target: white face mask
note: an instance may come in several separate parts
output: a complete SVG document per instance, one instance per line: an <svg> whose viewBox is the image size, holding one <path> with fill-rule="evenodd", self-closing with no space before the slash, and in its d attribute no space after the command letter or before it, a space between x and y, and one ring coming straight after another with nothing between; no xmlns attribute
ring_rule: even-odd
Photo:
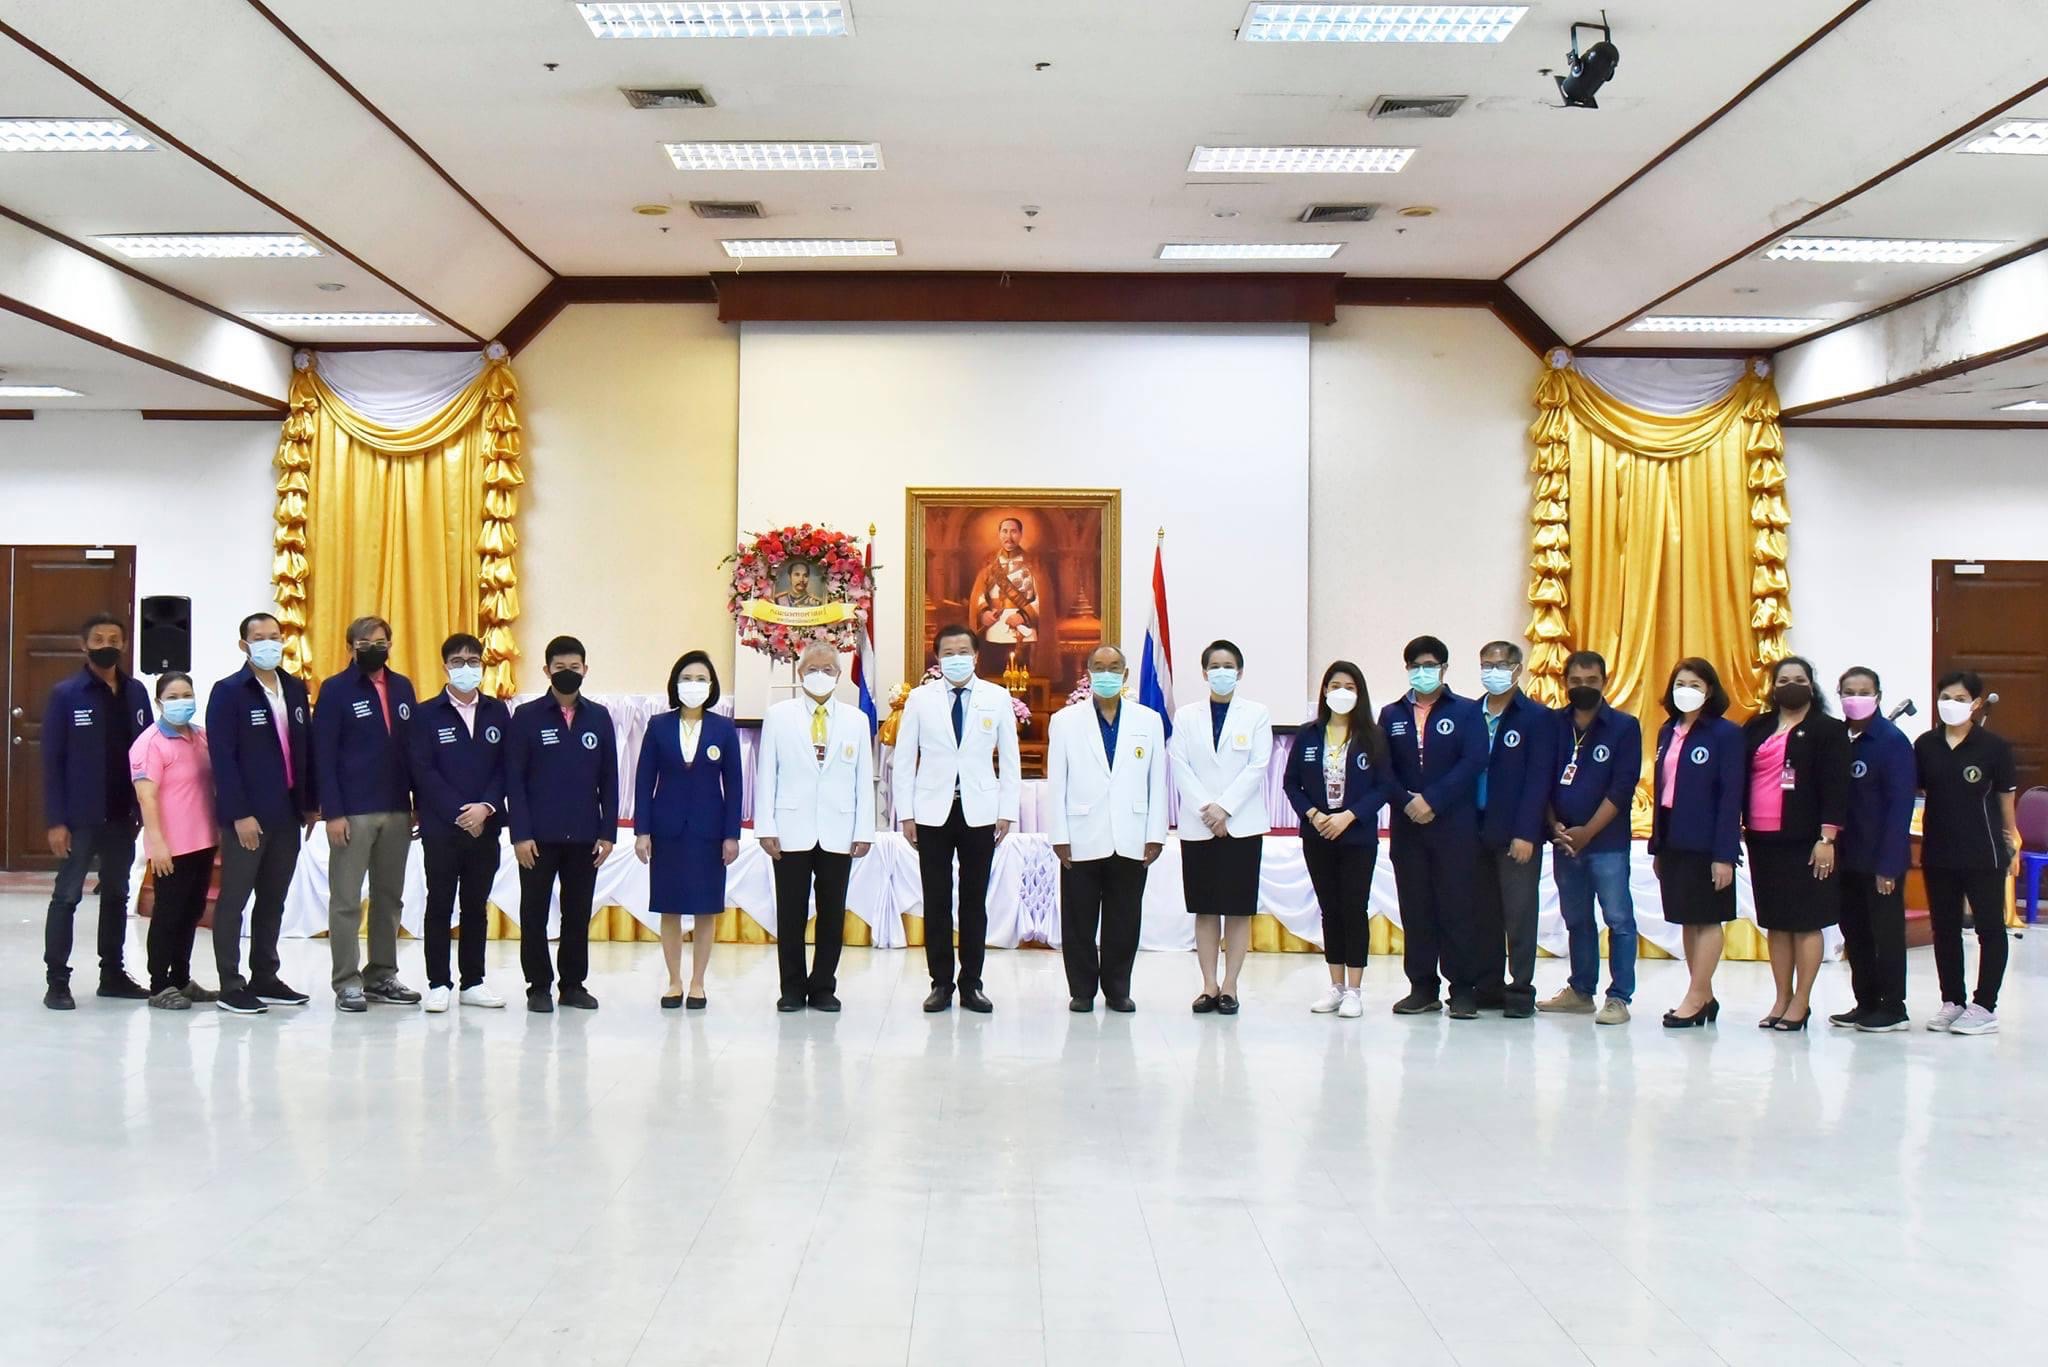
<svg viewBox="0 0 2048 1367"><path fill-rule="evenodd" d="M1342 688L1329 691L1325 696L1325 700L1333 714L1342 716L1350 714L1355 708L1358 698L1356 691Z"/></svg>
<svg viewBox="0 0 2048 1367"><path fill-rule="evenodd" d="M1707 694L1703 690L1688 686L1675 686L1672 691L1674 705L1683 713L1691 713L1702 707L1707 699Z"/></svg>
<svg viewBox="0 0 2048 1367"><path fill-rule="evenodd" d="M1941 720L1945 725L1958 726L1970 721L1974 705L1972 701L1965 699L1940 698L1937 703L1937 709Z"/></svg>
<svg viewBox="0 0 2048 1367"><path fill-rule="evenodd" d="M808 695L820 701L830 697L837 687L837 679L835 675L821 670L813 670L802 675L801 686Z"/></svg>
<svg viewBox="0 0 2048 1367"><path fill-rule="evenodd" d="M698 708L704 706L710 695L711 686L708 680L685 680L679 681L677 690L679 699L685 707Z"/></svg>

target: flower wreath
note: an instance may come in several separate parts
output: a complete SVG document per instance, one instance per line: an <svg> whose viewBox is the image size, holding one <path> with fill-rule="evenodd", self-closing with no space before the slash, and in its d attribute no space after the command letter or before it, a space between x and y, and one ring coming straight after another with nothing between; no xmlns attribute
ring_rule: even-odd
<svg viewBox="0 0 2048 1367"><path fill-rule="evenodd" d="M738 642L779 662L794 663L808 644L823 640L842 652L854 652L873 605L874 580L859 545L851 535L828 527L805 523L756 534L720 563L732 569L728 609L735 623ZM812 582L820 607L797 607L775 603L778 574L789 561L807 562L823 573L823 582Z"/></svg>

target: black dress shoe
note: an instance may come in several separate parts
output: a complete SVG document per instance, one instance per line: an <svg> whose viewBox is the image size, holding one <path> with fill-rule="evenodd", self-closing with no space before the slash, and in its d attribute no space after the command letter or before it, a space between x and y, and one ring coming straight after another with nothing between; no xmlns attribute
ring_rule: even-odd
<svg viewBox="0 0 2048 1367"><path fill-rule="evenodd" d="M152 994L147 989L124 974L110 977L103 976L96 991L96 996L103 998L147 1001Z"/></svg>
<svg viewBox="0 0 2048 1367"><path fill-rule="evenodd" d="M841 1011L841 1004L836 995L829 992L813 992L808 999L810 1009L831 1013L835 1013Z"/></svg>
<svg viewBox="0 0 2048 1367"><path fill-rule="evenodd" d="M554 1012L555 1008L551 993L545 988L530 988L525 996L528 1012L545 1014Z"/></svg>
<svg viewBox="0 0 2048 1367"><path fill-rule="evenodd" d="M559 994L561 1004L566 1007L587 1010L596 1010L599 1005L598 999L585 988L579 985L575 987L563 987Z"/></svg>
<svg viewBox="0 0 2048 1367"><path fill-rule="evenodd" d="M673 995L663 995L660 999L660 1005L662 1009L681 1009L683 1002L682 994Z"/></svg>
<svg viewBox="0 0 2048 1367"><path fill-rule="evenodd" d="M962 988L959 993L961 1005L966 1009L981 1014L991 1013L993 1009L992 1003L980 988Z"/></svg>
<svg viewBox="0 0 2048 1367"><path fill-rule="evenodd" d="M784 995L777 1000L776 1010L781 1013L792 1013L806 1010L807 1000L801 996L792 996Z"/></svg>
<svg viewBox="0 0 2048 1367"><path fill-rule="evenodd" d="M76 1010L75 998L67 984L52 984L47 987L43 1002L48 1009L64 1011Z"/></svg>
<svg viewBox="0 0 2048 1367"><path fill-rule="evenodd" d="M1218 1009L1218 998L1214 995L1203 993L1193 1000L1192 1007L1193 1014L1206 1014L1215 1013Z"/></svg>
<svg viewBox="0 0 2048 1367"><path fill-rule="evenodd" d="M698 1011L706 1009L709 999L705 996L685 997L683 1005L689 1010Z"/></svg>
<svg viewBox="0 0 2048 1367"><path fill-rule="evenodd" d="M1091 1013L1094 1008L1093 998L1071 997L1069 1003L1069 1010L1073 1013Z"/></svg>
<svg viewBox="0 0 2048 1367"><path fill-rule="evenodd" d="M1832 1026L1844 1028L1854 1028L1859 1024L1864 1014L1862 1006L1856 1006L1847 1011L1829 1015L1828 1020Z"/></svg>
<svg viewBox="0 0 2048 1367"><path fill-rule="evenodd" d="M1514 998L1506 999L1501 1008L1503 1017L1507 1019L1533 1018L1536 1013L1535 1003L1532 997L1528 999Z"/></svg>
<svg viewBox="0 0 2048 1367"><path fill-rule="evenodd" d="M1128 997L1106 998L1106 1005L1110 1011L1127 1014L1135 1012L1136 1008L1134 1001Z"/></svg>
<svg viewBox="0 0 2048 1367"><path fill-rule="evenodd" d="M952 1001L953 989L949 986L934 987L923 1002L923 1010L927 1013L939 1013L949 1009Z"/></svg>
<svg viewBox="0 0 2048 1367"><path fill-rule="evenodd" d="M1462 1020L1476 1019L1479 1014L1479 1007L1472 997L1462 994L1453 994L1450 1000L1448 1014L1451 1019Z"/></svg>
<svg viewBox="0 0 2048 1367"><path fill-rule="evenodd" d="M1406 1015L1432 1013L1440 1010L1442 1005L1436 996L1415 990L1392 1005L1393 1013Z"/></svg>
<svg viewBox="0 0 2048 1367"><path fill-rule="evenodd" d="M1236 1016L1240 1009L1240 1002L1234 995L1226 993L1219 993L1215 999L1217 1014Z"/></svg>

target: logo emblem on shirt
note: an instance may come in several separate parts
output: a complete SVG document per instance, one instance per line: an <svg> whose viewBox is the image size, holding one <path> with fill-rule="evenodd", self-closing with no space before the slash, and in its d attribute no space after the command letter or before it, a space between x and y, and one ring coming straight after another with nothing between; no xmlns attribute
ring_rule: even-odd
<svg viewBox="0 0 2048 1367"><path fill-rule="evenodd" d="M1596 745L1593 754L1594 762L1605 763L1611 758L1611 749L1605 744Z"/></svg>
<svg viewBox="0 0 2048 1367"><path fill-rule="evenodd" d="M488 744L497 744L501 738L501 734L499 730L495 725L486 726L484 734Z"/></svg>
<svg viewBox="0 0 2048 1367"><path fill-rule="evenodd" d="M1143 745L1135 746L1133 753L1135 758L1143 759L1145 753Z"/></svg>
<svg viewBox="0 0 2048 1367"><path fill-rule="evenodd" d="M1308 746L1303 748L1302 757L1305 762L1313 762L1317 760L1318 756L1318 747L1314 746Z"/></svg>
<svg viewBox="0 0 2048 1367"><path fill-rule="evenodd" d="M1511 730L1502 739L1503 745L1509 749L1518 748L1521 743L1522 737L1520 732Z"/></svg>
<svg viewBox="0 0 2048 1367"><path fill-rule="evenodd" d="M594 732L587 732L582 735L581 742L583 747L587 750L596 750L598 746L598 738Z"/></svg>
<svg viewBox="0 0 2048 1367"><path fill-rule="evenodd" d="M410 705L402 701L398 704L397 711L400 720L409 720L411 713Z"/></svg>
<svg viewBox="0 0 2048 1367"><path fill-rule="evenodd" d="M540 733L542 744L547 747L559 743L559 732L553 728L544 728Z"/></svg>
<svg viewBox="0 0 2048 1367"><path fill-rule="evenodd" d="M355 718L366 719L370 717L372 709L370 701L365 700L358 700L353 703L351 709Z"/></svg>
<svg viewBox="0 0 2048 1367"><path fill-rule="evenodd" d="M843 746L843 757L850 762L854 760L855 756L855 748L853 744L849 742Z"/></svg>
<svg viewBox="0 0 2048 1367"><path fill-rule="evenodd" d="M455 729L451 727L442 727L437 729L437 741L441 744L454 744L457 740Z"/></svg>
<svg viewBox="0 0 2048 1367"><path fill-rule="evenodd" d="M305 719L305 712L303 704L294 707L293 715L293 719L296 723L303 724Z"/></svg>
<svg viewBox="0 0 2048 1367"><path fill-rule="evenodd" d="M1852 765L1852 778L1859 779L1866 777L1868 770L1868 764L1862 760L1857 760Z"/></svg>
<svg viewBox="0 0 2048 1367"><path fill-rule="evenodd" d="M707 748L706 753L706 758L713 762L718 762L721 758L721 749L716 745L712 745Z"/></svg>
<svg viewBox="0 0 2048 1367"><path fill-rule="evenodd" d="M1710 758L1708 749L1704 745L1694 747L1690 753L1690 760L1696 765L1705 765Z"/></svg>
<svg viewBox="0 0 2048 1367"><path fill-rule="evenodd" d="M1367 771L1370 767L1370 757L1368 753L1362 752L1357 756L1356 762L1357 768L1362 772Z"/></svg>
<svg viewBox="0 0 2048 1367"><path fill-rule="evenodd" d="M980 720L981 729L985 731L993 731L995 722L993 715L983 715Z"/></svg>
<svg viewBox="0 0 2048 1367"><path fill-rule="evenodd" d="M269 718L267 712L259 708L250 710L249 717L249 722L252 727L260 728L269 724Z"/></svg>
<svg viewBox="0 0 2048 1367"><path fill-rule="evenodd" d="M137 709L135 716L135 721L138 726L146 725L147 719L145 709Z"/></svg>
<svg viewBox="0 0 2048 1367"><path fill-rule="evenodd" d="M1455 724L1451 718L1445 717L1437 722L1435 728L1436 732L1441 735L1451 735L1455 729Z"/></svg>
<svg viewBox="0 0 2048 1367"><path fill-rule="evenodd" d="M74 711L73 725L79 727L90 727L93 723L93 713L89 710L81 709Z"/></svg>
<svg viewBox="0 0 2048 1367"><path fill-rule="evenodd" d="M1408 723L1404 721L1394 721L1389 728L1389 734L1395 736L1403 736L1407 734L1408 730Z"/></svg>
<svg viewBox="0 0 2048 1367"><path fill-rule="evenodd" d="M1979 766L1969 765L1963 771L1963 777L1966 783L1975 784L1983 779L1983 771Z"/></svg>

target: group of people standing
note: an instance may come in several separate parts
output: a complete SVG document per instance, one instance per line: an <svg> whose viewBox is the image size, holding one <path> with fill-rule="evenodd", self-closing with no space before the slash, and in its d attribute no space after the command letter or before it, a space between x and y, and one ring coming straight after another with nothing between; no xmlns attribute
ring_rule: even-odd
<svg viewBox="0 0 2048 1367"><path fill-rule="evenodd" d="M338 1008L422 1002L397 976L396 946L408 842L417 830L426 863L426 1010L505 1005L484 981L487 901L508 827L520 875L521 962L531 1012L598 1006L585 984L594 883L616 832L620 775L610 713L582 697L586 649L566 635L545 647L550 691L514 710L482 692L483 646L467 633L443 643L447 687L423 702L388 664L390 626L375 616L349 624L350 667L322 683L317 710L282 664L282 628L262 612L240 624L245 668L214 686L201 728L189 675L159 675L155 698L121 670L126 626L97 616L81 632L85 666L53 692L43 737L51 850L63 861L46 922L47 1005L68 1010L72 916L91 865L101 868L100 995L250 1013L309 1000L278 978L277 934L303 837L324 820L329 844L329 939ZM1323 922L1329 985L1311 1011L1360 1017L1381 807L1387 807L1408 985L1396 1014L1570 1013L1626 1023L1635 988L1631 815L1643 759L1639 723L1607 702L1607 662L1583 650L1565 662L1566 707L1554 711L1521 690L1521 647L1495 640L1479 651L1479 698L1448 689L1449 648L1427 635L1404 648L1408 690L1374 715L1360 666L1332 662L1282 775ZM1943 1003L1929 1029L1991 1034L2006 957L2003 886L2018 858L2013 752L1981 723L1982 680L1958 670L1937 685L1941 726L1911 743L1882 714L1877 674L1858 666L1839 678L1843 719L1835 718L1805 658L1778 662L1763 711L1739 728L1713 665L1688 657L1670 672L1654 754L1650 852L1667 920L1682 927L1690 985L1662 1023L1684 1029L1718 1020L1713 980L1744 854L1777 990L1764 1029L1805 1030L1826 927L1841 924L1857 1005L1831 1021L1877 1033L1906 1028L1904 884L1915 792L1925 794L1922 853ZM1129 661L1110 643L1089 655L1088 694L1051 718L1046 764L1050 840L1060 865L1061 932L1071 1011L1129 1011L1147 875L1168 837L1170 768L1201 982L1193 1012L1232 1016L1257 908L1273 733L1270 709L1240 693L1244 652L1220 639L1200 655L1207 696L1166 717L1129 697ZM933 642L940 675L907 699L892 762L903 837L917 850L923 886L929 1012L994 1010L983 985L989 872L1020 808L1017 721L1006 690L977 676L980 640L967 625L947 625ZM875 831L873 738L866 714L838 700L840 657L821 642L798 659L799 693L767 709L755 772L754 832L773 865L780 1011L834 1011L847 886ZM705 974L742 828L742 751L708 654L681 657L637 761L634 827L669 974L663 1008L705 1007ZM139 828L156 881L146 990L122 969L127 879ZM1544 847L1570 941L1567 981L1539 1003L1534 980ZM189 958L219 850L214 940L221 990L193 983ZM1961 938L1967 905L1980 943L1977 989L1967 994ZM546 927L559 889L560 946L551 960ZM251 902L249 976L241 974L242 915ZM1608 991L1596 999L1604 922ZM695 924L685 983L682 917ZM368 960L357 945L368 884ZM449 955L459 906L459 986Z"/></svg>

